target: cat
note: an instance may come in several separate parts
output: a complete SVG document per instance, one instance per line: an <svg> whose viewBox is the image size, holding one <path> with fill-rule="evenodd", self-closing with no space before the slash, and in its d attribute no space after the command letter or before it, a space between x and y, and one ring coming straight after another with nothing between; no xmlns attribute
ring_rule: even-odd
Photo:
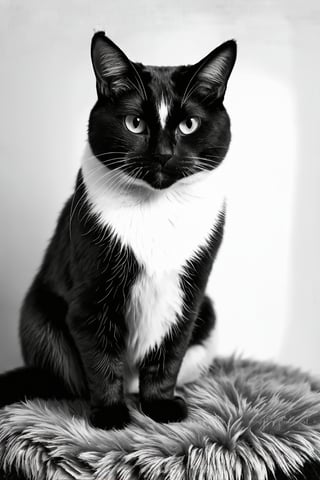
<svg viewBox="0 0 320 480"><path fill-rule="evenodd" d="M236 59L236 41L226 41L194 65L171 67L148 66L130 61L123 51L101 31L92 37L91 56L96 79L97 101L90 114L88 129L88 143L77 178L74 193L64 206L40 268L27 293L21 309L20 337L25 367L1 375L1 405L27 398L87 398L90 405L90 422L95 427L106 429L125 427L131 420L125 400L126 392L139 392L141 411L159 423L185 420L188 412L185 400L176 394L176 387L195 380L209 367L213 357L212 345L215 314L212 302L205 292L209 275L223 236L225 213L223 181L224 175L223 161L230 145L230 120L223 103L227 83Z"/></svg>

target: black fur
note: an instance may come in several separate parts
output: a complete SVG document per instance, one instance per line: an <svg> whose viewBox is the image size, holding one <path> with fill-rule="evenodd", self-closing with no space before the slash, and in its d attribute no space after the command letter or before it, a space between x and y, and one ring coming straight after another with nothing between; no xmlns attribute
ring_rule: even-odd
<svg viewBox="0 0 320 480"><path fill-rule="evenodd" d="M62 210L55 232L46 252L43 262L26 296L21 311L20 334L23 355L27 368L6 374L1 379L1 405L25 398L57 398L79 396L88 398L91 406L91 423L100 428L120 428L130 421L124 397L123 372L127 330L125 311L131 288L142 268L129 247L123 248L110 229L100 226L90 207L81 170L76 181L75 191ZM234 42L228 42L217 49L196 65L187 67L152 67L130 62L120 49L100 32L92 40L92 57L97 83L98 99L90 114L88 136L91 149L97 158L110 169L121 168L132 180L137 179L156 189L167 188L182 178L204 170L212 170L220 164L227 152L230 140L230 121L223 104L225 88L235 60L236 51ZM214 325L215 317L211 302L204 294L211 268L222 239L225 212L221 212L220 222L213 231L208 246L199 250L197 257L185 265L185 274L180 278L184 293L183 317L177 319L176 327L163 341L159 348L148 353L139 365L141 409L156 420L165 422L182 420L188 414L184 400L174 395L177 376L188 345L204 342ZM156 110L162 94L171 106L166 128L162 130ZM145 129L139 134L129 131L125 124L127 115L134 115L145 123ZM197 118L200 126L194 133L187 135L181 133L179 125L187 117Z"/></svg>
<svg viewBox="0 0 320 480"><path fill-rule="evenodd" d="M33 367L22 367L1 375L1 385L0 408L6 405L11 404L24 399L31 399L40 397L44 399L71 399L75 398L69 390L67 390L62 380L60 379L50 371L41 368Z"/></svg>

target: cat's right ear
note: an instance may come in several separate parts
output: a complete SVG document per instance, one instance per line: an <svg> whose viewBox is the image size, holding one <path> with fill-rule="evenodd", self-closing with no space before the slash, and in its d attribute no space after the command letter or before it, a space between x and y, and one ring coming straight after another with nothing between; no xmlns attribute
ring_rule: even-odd
<svg viewBox="0 0 320 480"><path fill-rule="evenodd" d="M235 40L229 40L212 51L199 62L190 68L191 77L188 82L182 101L182 104L186 102L193 92L199 92L207 101L214 100L223 100L228 81L236 60L237 52L237 46Z"/></svg>
<svg viewBox="0 0 320 480"><path fill-rule="evenodd" d="M122 51L119 47L112 42L107 36L101 31L94 34L91 45L91 57L94 71L97 83L97 90L98 96L110 97L114 97L128 90L136 89L140 95L145 96L145 93L142 81L134 65Z"/></svg>

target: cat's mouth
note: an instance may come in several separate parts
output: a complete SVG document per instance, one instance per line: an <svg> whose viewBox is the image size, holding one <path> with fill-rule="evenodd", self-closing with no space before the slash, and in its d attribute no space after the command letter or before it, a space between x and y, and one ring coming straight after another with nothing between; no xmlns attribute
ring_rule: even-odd
<svg viewBox="0 0 320 480"><path fill-rule="evenodd" d="M135 163L129 163L123 167L123 172L127 178L127 186L132 187L137 186L142 187L144 186L153 189L160 190L169 188L177 182L191 176L199 171L195 167L193 163L180 157L170 157L166 160L157 156L150 157L135 157Z"/></svg>
<svg viewBox="0 0 320 480"><path fill-rule="evenodd" d="M151 158L145 159L140 163L140 168L133 168L132 175L140 182L142 181L150 187L159 190L168 188L187 175L177 158L173 157L165 158L165 156L160 157L156 156Z"/></svg>
<svg viewBox="0 0 320 480"><path fill-rule="evenodd" d="M157 168L149 169L144 172L143 176L143 180L150 186L155 189L163 189L168 188L179 180L184 177L183 173L181 170L164 167L160 166Z"/></svg>

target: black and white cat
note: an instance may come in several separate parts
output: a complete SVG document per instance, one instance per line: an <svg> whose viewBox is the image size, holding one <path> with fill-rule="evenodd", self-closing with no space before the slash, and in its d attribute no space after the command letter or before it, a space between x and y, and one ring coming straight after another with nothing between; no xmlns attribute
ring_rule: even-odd
<svg viewBox="0 0 320 480"><path fill-rule="evenodd" d="M73 194L64 207L40 268L27 294L22 308L20 330L23 355L27 366L2 376L1 404L11 403L21 398L83 396L90 400L92 425L103 428L121 427L129 423L129 413L125 401L125 391L139 391L142 411L159 422L181 421L188 414L184 399L175 395L175 386L194 380L209 367L213 357L212 341L215 316L211 302L205 294L206 284L222 238L224 222L224 169L222 163L230 144L230 121L223 104L227 82L236 59L236 45L234 41L225 42L194 66L154 67L131 62L119 48L100 31L93 36L91 52L97 87L98 99L89 118L88 142Z"/></svg>

